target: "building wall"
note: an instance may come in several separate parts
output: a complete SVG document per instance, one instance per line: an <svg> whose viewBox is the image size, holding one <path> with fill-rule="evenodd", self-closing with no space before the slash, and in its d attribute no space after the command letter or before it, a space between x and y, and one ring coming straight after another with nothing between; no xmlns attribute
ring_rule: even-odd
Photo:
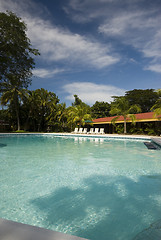
<svg viewBox="0 0 161 240"><path fill-rule="evenodd" d="M134 130L134 133L140 133L147 134L151 132L152 134L150 135L153 135L153 131L156 135L161 135L161 121L150 121L146 122L136 122L134 126L132 123L127 122L127 133L133 133ZM124 124L122 123L116 123L114 127L114 125L110 123L105 124L98 124L96 123L92 126L95 128L104 128L105 133L109 134L116 133L117 133L117 127L119 126L120 130L122 128L123 130Z"/></svg>

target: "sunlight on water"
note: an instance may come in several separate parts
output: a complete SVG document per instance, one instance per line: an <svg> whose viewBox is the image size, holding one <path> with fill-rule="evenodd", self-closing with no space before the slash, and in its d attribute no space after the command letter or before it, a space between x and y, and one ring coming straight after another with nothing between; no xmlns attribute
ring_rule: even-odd
<svg viewBox="0 0 161 240"><path fill-rule="evenodd" d="M111 140L103 138L73 137L63 137L48 135L11 136L0 136L0 217L12 220L42 227L95 240L104 240L108 239L113 240L128 240L132 239L151 224L159 220L161 215L161 151L148 150L142 141L130 140Z"/></svg>

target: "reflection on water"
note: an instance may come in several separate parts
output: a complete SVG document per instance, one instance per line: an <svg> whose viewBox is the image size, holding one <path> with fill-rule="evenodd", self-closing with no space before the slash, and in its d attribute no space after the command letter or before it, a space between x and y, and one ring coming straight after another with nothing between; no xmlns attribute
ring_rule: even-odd
<svg viewBox="0 0 161 240"><path fill-rule="evenodd" d="M104 142L105 139L104 138L100 138L96 137L97 138L92 137L88 138L89 137L74 137L74 141L79 143L87 141L98 143L100 143L100 144Z"/></svg>
<svg viewBox="0 0 161 240"><path fill-rule="evenodd" d="M4 144L0 143L0 147L6 147L7 145L8 144Z"/></svg>

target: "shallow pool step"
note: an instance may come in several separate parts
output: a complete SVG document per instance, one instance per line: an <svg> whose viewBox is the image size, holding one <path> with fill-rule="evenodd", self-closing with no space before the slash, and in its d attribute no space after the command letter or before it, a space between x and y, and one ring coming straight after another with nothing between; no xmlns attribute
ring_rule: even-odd
<svg viewBox="0 0 161 240"><path fill-rule="evenodd" d="M161 240L161 219L156 222L150 225L149 228L146 229L141 232L137 235L136 236L133 240Z"/></svg>
<svg viewBox="0 0 161 240"><path fill-rule="evenodd" d="M153 141L153 142L161 147L161 137L154 137L150 139Z"/></svg>
<svg viewBox="0 0 161 240"><path fill-rule="evenodd" d="M156 143L148 142L144 142L144 143L148 149L153 150L160 150L160 147L155 144Z"/></svg>

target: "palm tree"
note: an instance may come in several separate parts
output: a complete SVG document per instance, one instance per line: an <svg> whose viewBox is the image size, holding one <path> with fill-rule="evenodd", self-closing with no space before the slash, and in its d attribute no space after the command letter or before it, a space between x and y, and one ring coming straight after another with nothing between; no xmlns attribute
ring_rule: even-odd
<svg viewBox="0 0 161 240"><path fill-rule="evenodd" d="M156 102L151 109L153 112L154 110L154 116L156 117L160 115L161 113L161 89L159 89L155 92L157 92L159 96L159 98Z"/></svg>
<svg viewBox="0 0 161 240"><path fill-rule="evenodd" d="M7 105L9 103L12 109L12 105L13 106L16 114L17 122L17 130L20 130L20 114L19 112L20 106L22 102L26 96L27 94L27 90L23 88L22 89L22 85L20 81L16 79L17 78L13 76L11 77L10 75L10 80L7 82L3 83L3 92L0 100L2 105Z"/></svg>
<svg viewBox="0 0 161 240"><path fill-rule="evenodd" d="M37 89L33 91L28 91L28 96L25 100L24 105L24 110L26 114L25 129L29 128L34 130L35 131L45 131L48 125L53 123L51 122L55 120L56 109L57 109L56 105L59 101L59 100L55 94L56 93L50 92L49 92L46 90L42 88L41 89Z"/></svg>
<svg viewBox="0 0 161 240"><path fill-rule="evenodd" d="M37 92L35 91L28 91L28 94L26 99L25 100L24 105L24 109L26 113L26 117L25 121L24 130L27 130L28 129L30 125L32 125L31 127L35 132L36 130L36 124L38 117L38 101Z"/></svg>
<svg viewBox="0 0 161 240"><path fill-rule="evenodd" d="M135 115L130 113L133 112L140 112L141 110L139 106L138 105L134 105L130 106L129 101L124 97L115 97L115 99L113 103L112 102L111 107L110 114L113 115L119 115L119 116L115 117L112 121L114 123L119 117L121 115L123 116L124 120L124 134L128 133L127 132L126 124L128 116L132 121L134 124L135 120Z"/></svg>
<svg viewBox="0 0 161 240"><path fill-rule="evenodd" d="M44 130L47 124L48 121L49 123L51 116L51 112L53 115L54 111L55 113L56 105L59 101L59 100L55 93L51 92L49 92L46 90L42 88L36 90L38 99L39 113L39 124L38 131L43 130Z"/></svg>
<svg viewBox="0 0 161 240"><path fill-rule="evenodd" d="M84 105L81 104L74 107L74 106L69 107L68 110L68 122L70 123L79 124L77 125L81 126L85 125L85 121L88 120L92 120L92 118L89 112L89 108Z"/></svg>
<svg viewBox="0 0 161 240"><path fill-rule="evenodd" d="M53 122L54 119L55 121L55 122L57 125L57 129L59 129L60 131L60 128L62 132L63 131L67 129L68 129L68 124L67 120L68 116L68 112L66 106L66 104L64 103L60 103L62 104L58 104L56 108L56 112L53 117L52 117L50 121Z"/></svg>

